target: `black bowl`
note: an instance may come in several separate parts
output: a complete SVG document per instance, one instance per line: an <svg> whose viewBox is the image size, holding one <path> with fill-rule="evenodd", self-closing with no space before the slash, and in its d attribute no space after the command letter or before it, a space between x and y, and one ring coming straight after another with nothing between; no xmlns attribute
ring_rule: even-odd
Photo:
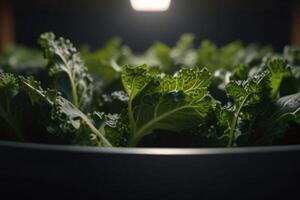
<svg viewBox="0 0 300 200"><path fill-rule="evenodd" d="M50 198L81 199L165 199L210 199L286 199L292 195L298 195L300 183L300 145L292 146L287 146L235 148L174 149L152 148L102 148L71 146L48 145L5 142L0 142L0 187L1 195L6 194L10 195L10 200L14 197L46 199Z"/></svg>

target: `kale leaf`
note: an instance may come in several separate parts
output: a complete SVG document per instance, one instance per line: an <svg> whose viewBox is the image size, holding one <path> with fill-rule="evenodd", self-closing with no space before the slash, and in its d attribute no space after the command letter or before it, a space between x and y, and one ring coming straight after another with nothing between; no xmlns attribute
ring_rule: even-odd
<svg viewBox="0 0 300 200"><path fill-rule="evenodd" d="M246 121L250 121L255 117L255 113L257 113L263 104L267 102L270 98L271 88L270 89L269 72L264 72L252 77L245 81L232 81L226 85L226 91L229 98L233 100L232 106L223 108L220 113L220 118L219 124L222 126L227 126L227 128L224 132L224 134L222 137L228 138L228 142L227 145L228 147L236 145L235 141L242 134L238 128L239 123L244 120Z"/></svg>
<svg viewBox="0 0 300 200"><path fill-rule="evenodd" d="M239 41L235 41L220 47L208 40L204 40L198 49L193 47L195 36L191 34L184 34L173 47L157 41L143 53L135 54L117 38L110 40L99 50L92 52L85 48L81 48L82 59L77 50L69 40L55 37L54 33L43 33L38 41L44 53L43 59L40 51L20 46L8 49L0 56L0 139L45 143L85 145L104 147L145 146L153 146L162 144L168 146L190 146L197 147L269 145L275 144L282 139L283 143L289 132L300 127L300 48L286 45L282 53L274 52L271 47L252 44L246 46Z"/></svg>
<svg viewBox="0 0 300 200"><path fill-rule="evenodd" d="M48 60L49 70L49 75L56 77L56 86L63 95L72 102L75 106L79 108L86 109L92 100L93 88L93 82L91 76L87 73L87 69L84 65L83 61L80 57L76 49L70 41L62 38L57 39L53 33L45 33L40 36L38 41L40 45L43 49L45 58Z"/></svg>
<svg viewBox="0 0 300 200"><path fill-rule="evenodd" d="M206 69L202 69L195 67L190 69L184 68L173 76L168 75L163 77L148 70L146 66L142 66L133 68L127 66L122 74L122 78L123 84L129 96L128 107L128 115L131 133L129 141L129 146L136 146L143 137L151 133L155 129L178 131L191 128L198 125L206 116L208 112L214 108L215 104L213 99L209 94L207 90L210 83L210 74Z"/></svg>

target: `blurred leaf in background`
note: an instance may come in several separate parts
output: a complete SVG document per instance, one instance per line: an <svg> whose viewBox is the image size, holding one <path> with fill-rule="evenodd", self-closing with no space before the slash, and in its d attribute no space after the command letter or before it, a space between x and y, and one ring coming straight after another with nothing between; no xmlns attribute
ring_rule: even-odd
<svg viewBox="0 0 300 200"><path fill-rule="evenodd" d="M4 71L13 73L20 74L32 75L37 73L45 68L47 64L47 61L43 58L43 54L42 51L30 48L23 46L13 46L15 47L10 47L6 48L2 54L0 56L0 66Z"/></svg>

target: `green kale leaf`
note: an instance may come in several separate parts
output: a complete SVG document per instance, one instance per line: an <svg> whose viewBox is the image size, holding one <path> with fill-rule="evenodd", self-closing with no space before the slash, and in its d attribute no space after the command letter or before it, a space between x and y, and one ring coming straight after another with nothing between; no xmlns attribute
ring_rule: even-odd
<svg viewBox="0 0 300 200"><path fill-rule="evenodd" d="M19 94L20 90L20 87L17 78L13 75L0 72L0 119L2 119L4 123L8 125L13 134L16 139L23 140L23 139L20 127L19 121L16 110L13 108L16 108L16 105L14 105L14 101L15 97ZM2 129L2 130L5 134L6 131Z"/></svg>
<svg viewBox="0 0 300 200"><path fill-rule="evenodd" d="M76 49L70 41L62 38L56 39L54 33L45 33L40 36L38 41L40 45L43 49L45 58L48 60L49 72L50 75L55 77L56 86L60 92L76 106L77 108L86 109L92 100L93 88L93 82L91 76L87 73L87 69L85 66Z"/></svg>
<svg viewBox="0 0 300 200"><path fill-rule="evenodd" d="M119 78L121 70L120 63L121 65L124 56L122 52L121 39L116 37L117 38L113 38L104 44L104 46L98 50L94 52L89 52L88 49L82 50L81 53L89 72L92 74L94 80L100 82L101 86L105 87L109 86L112 82Z"/></svg>
<svg viewBox="0 0 300 200"><path fill-rule="evenodd" d="M259 115L253 124L253 128L252 132L247 139L248 141L248 145L268 145L272 144L273 140L277 138L283 137L285 132L289 127L290 122L294 121L300 125L300 93L296 93L296 94L285 96L278 99L268 106L266 110Z"/></svg>
<svg viewBox="0 0 300 200"><path fill-rule="evenodd" d="M242 134L240 129L238 128L239 124L245 121L252 121L255 117L255 113L259 112L263 107L266 102L270 101L271 87L270 89L269 75L268 71L266 71L248 79L249 80L243 81L231 81L226 87L226 91L229 98L233 100L233 106L225 107L221 110L219 120L220 118L219 125L227 127L222 137L228 138L227 147L235 146L237 138Z"/></svg>
<svg viewBox="0 0 300 200"><path fill-rule="evenodd" d="M98 117L97 123L100 124L99 119L101 119L101 126L97 129L94 124L95 122L81 111L69 101L62 97L54 90L48 90L46 91L42 89L39 83L30 77L26 79L26 78L21 77L21 81L30 98L33 105L38 104L47 103L51 108L51 116L52 120L56 120L55 122L49 123L48 131L54 133L55 128L50 126L54 124L59 126L58 132L74 133L76 136L74 140L78 142L75 143L81 144L101 146L111 146L111 145L104 135L105 134L104 127L106 123L112 124L111 120L106 120L105 116L99 114Z"/></svg>
<svg viewBox="0 0 300 200"><path fill-rule="evenodd" d="M191 128L197 126L206 116L208 112L214 108L215 102L209 94L207 90L210 83L210 73L205 69L200 69L195 67L190 69L184 68L173 76L168 75L163 77L159 74L154 73L148 70L145 65L138 67L126 67L122 74L122 79L124 87L129 95L128 108L128 115L130 127L130 131L129 146L136 146L143 137L151 133L155 129L178 131Z"/></svg>
<svg viewBox="0 0 300 200"><path fill-rule="evenodd" d="M52 119L59 119L59 127L65 132L72 132L76 133L79 138L82 138L77 142L80 144L90 145L93 144L100 146L110 147L112 146L109 141L105 137L104 128L103 124L107 123L103 115L98 114L98 119L102 120L101 125L98 130L94 125L93 121L86 115L77 108L70 102L64 98L60 96L58 96L55 101L53 106L52 115Z"/></svg>
<svg viewBox="0 0 300 200"><path fill-rule="evenodd" d="M275 98L278 92L282 82L284 78L291 76L291 72L290 68L286 62L283 59L279 58L274 58L270 60L267 65L270 72L270 82L272 90L271 92L271 96L274 98Z"/></svg>

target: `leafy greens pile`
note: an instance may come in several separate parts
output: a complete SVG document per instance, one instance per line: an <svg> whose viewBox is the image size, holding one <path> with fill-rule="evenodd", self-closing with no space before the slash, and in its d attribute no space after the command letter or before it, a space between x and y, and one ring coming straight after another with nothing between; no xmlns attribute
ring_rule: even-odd
<svg viewBox="0 0 300 200"><path fill-rule="evenodd" d="M0 56L0 139L46 143L87 145L104 147L135 146L173 146L177 147L244 146L300 143L297 131L300 125L300 48L286 46L281 54L273 51L271 47L255 45L244 46L241 42L236 41L220 47L207 40L203 41L198 49L193 48L194 35L185 33L173 48L157 41L144 54L133 54L129 47L122 44L120 38L114 38L106 43L101 49L91 53L86 47L78 51L69 40L58 38L52 33L45 33L40 36L38 42L43 52L20 46L8 49ZM288 140L292 134L293 141Z"/></svg>

